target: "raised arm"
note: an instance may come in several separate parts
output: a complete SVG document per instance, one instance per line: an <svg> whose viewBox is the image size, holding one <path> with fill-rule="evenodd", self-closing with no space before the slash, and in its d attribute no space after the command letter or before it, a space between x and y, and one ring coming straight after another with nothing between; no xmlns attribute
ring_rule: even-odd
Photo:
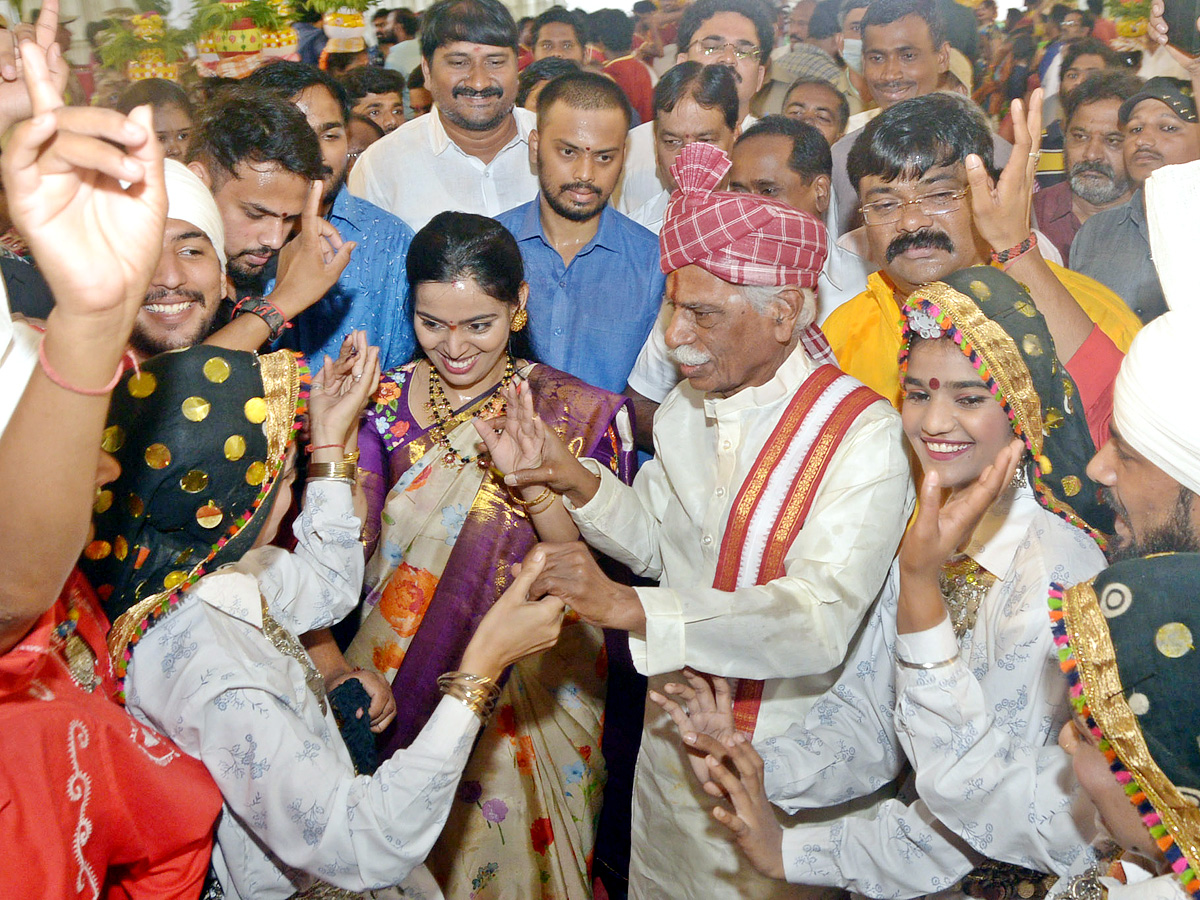
<svg viewBox="0 0 1200 900"><path fill-rule="evenodd" d="M167 206L161 155L148 106L125 116L109 109L64 107L44 49L36 42L21 43L21 66L33 117L16 127L0 161L11 217L27 240L56 300L40 350L41 359L0 441L0 467L11 476L0 480L0 540L6 548L0 568L0 649L21 637L24 625L52 604L86 542L109 394L146 288L160 253Z"/></svg>

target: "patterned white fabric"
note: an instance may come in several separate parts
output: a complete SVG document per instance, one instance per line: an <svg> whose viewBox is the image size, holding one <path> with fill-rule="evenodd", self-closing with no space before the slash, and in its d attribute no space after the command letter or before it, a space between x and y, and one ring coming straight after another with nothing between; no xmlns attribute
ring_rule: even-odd
<svg viewBox="0 0 1200 900"><path fill-rule="evenodd" d="M995 808L980 806L987 781L1009 770L1003 754L992 754L978 774L926 784L923 762L927 758L953 758L960 744L915 725L910 698L903 692L914 671L892 665L898 651L911 662L942 661L959 652L951 629L949 647L931 644L931 632L903 636L898 648L895 623L898 583L895 572L837 684L782 736L755 743L765 762L767 788L773 802L790 812L867 796L899 775L913 741L923 742L916 783L919 800L885 799L868 816L848 816L828 825L795 825L784 832L784 860L788 881L846 887L872 897L906 897L946 890L979 863L981 851L993 856L1001 835L1020 831L1035 791L994 792ZM961 666L978 685L994 750L1008 747L1017 763L1036 758L1039 751L1059 751L1054 741L1070 710L1049 629L1046 600L1050 580L1081 581L1102 569L1104 557L1087 536L1040 506L1027 487L995 503L977 529L966 552L998 578L980 604L976 625L961 641ZM1035 806L1047 817L1069 819L1070 791L1040 785ZM1017 858L1016 862L1043 862L1064 875L1094 835L1080 832L1060 857ZM918 674L940 676L946 668Z"/></svg>
<svg viewBox="0 0 1200 900"><path fill-rule="evenodd" d="M262 633L262 595L273 618L295 635L331 625L355 608L362 582L363 556L348 484L325 480L310 482L294 530L299 543L294 554L270 546L250 551L237 563L204 577L190 590L181 605L136 645L126 681L128 711L172 738L182 750L204 761L226 800L212 861L228 898L283 900L309 884L313 875L343 888L362 891L400 883L423 861L442 828L480 721L462 703L445 697L414 744L383 763L373 777L357 776L331 712L322 713L318 699L307 689L300 663L277 650Z"/></svg>

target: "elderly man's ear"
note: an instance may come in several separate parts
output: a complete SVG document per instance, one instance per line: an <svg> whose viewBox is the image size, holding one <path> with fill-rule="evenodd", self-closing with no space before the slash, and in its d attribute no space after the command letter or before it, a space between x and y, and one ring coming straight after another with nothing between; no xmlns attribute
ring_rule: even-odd
<svg viewBox="0 0 1200 900"><path fill-rule="evenodd" d="M815 309L815 295L811 289L797 286L785 286L780 288L775 297L773 328L773 337L782 344L790 343L797 332L811 324Z"/></svg>

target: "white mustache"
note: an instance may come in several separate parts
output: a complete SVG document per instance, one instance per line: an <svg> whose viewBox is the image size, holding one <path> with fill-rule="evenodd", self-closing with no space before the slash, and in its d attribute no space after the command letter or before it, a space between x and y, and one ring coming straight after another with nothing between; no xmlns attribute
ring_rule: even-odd
<svg viewBox="0 0 1200 900"><path fill-rule="evenodd" d="M698 366L711 362L712 356L689 345L681 345L674 348L668 349L668 358L677 365Z"/></svg>

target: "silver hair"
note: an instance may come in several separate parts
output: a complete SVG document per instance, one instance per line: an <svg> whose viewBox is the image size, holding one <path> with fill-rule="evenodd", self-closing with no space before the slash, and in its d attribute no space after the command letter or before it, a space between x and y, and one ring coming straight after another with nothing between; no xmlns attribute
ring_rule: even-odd
<svg viewBox="0 0 1200 900"><path fill-rule="evenodd" d="M781 291L790 288L801 290L804 295L804 301L799 312L793 332L794 338L815 321L816 311L816 296L813 289L787 285L783 286L739 285L738 288L741 295L759 316L769 317L775 314L774 306L784 303L777 297Z"/></svg>

